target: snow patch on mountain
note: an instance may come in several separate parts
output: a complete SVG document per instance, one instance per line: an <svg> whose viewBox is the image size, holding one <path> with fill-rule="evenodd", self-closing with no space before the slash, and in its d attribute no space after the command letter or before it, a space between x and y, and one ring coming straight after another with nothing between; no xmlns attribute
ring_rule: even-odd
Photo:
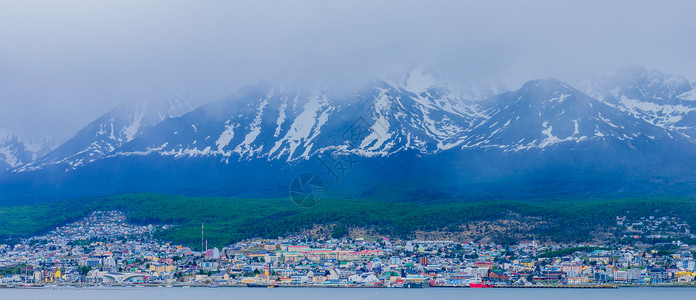
<svg viewBox="0 0 696 300"><path fill-rule="evenodd" d="M550 99L549 102L552 102L563 103L563 101L571 95L569 94L562 94L558 96Z"/></svg>
<svg viewBox="0 0 696 300"><path fill-rule="evenodd" d="M303 111L296 117L291 126L284 136L284 137L277 141L269 153L270 156L277 152L276 159L283 155L288 155L288 161L292 161L297 148L302 145L306 148L311 147L312 139L318 135L321 127L327 120L333 108L328 102L325 94L321 94L317 91L310 96L308 101L303 107ZM314 130L315 134L310 136ZM303 154L308 155L308 153Z"/></svg>
<svg viewBox="0 0 696 300"><path fill-rule="evenodd" d="M126 125L121 131L123 137L125 137L125 141L128 142L132 140L137 135L143 119L145 111L141 108L136 108L132 116L131 117L130 124ZM111 123L112 129L112 133L111 138L114 139L113 136L113 123ZM138 106L142 105L141 103L137 103Z"/></svg>
<svg viewBox="0 0 696 300"><path fill-rule="evenodd" d="M279 115L276 121L277 126L274 133L273 137L276 138L278 137L280 133L282 128L280 127L284 124L286 117L287 101L287 97L283 97L282 102L279 109ZM295 99L295 103L297 101L296 97Z"/></svg>
<svg viewBox="0 0 696 300"><path fill-rule="evenodd" d="M689 101L696 101L696 87L690 90L679 95L678 98L682 100Z"/></svg>
<svg viewBox="0 0 696 300"><path fill-rule="evenodd" d="M372 151L373 152L379 150L392 136L389 131L390 127L388 118L384 108L390 106L386 91L383 90L378 98L374 103L376 108L375 112L377 115L372 117L374 122L370 128L370 134L364 138L359 147L364 150ZM389 152L383 152L382 156ZM383 149L387 151L390 149Z"/></svg>
<svg viewBox="0 0 696 300"><path fill-rule="evenodd" d="M269 104L268 99L264 99L258 106L256 115L253 121L247 128L249 131L245 137L244 141L239 145L235 148L234 152L243 155L249 152L259 152L263 149L263 145L256 149L253 149L251 145L256 139L259 135L261 131L261 124L264 108Z"/></svg>
<svg viewBox="0 0 696 300"><path fill-rule="evenodd" d="M662 127L669 127L683 119L686 114L696 111L696 106L689 106L680 104L672 105L663 105L648 101L641 101L627 98L624 94L621 97L621 102L626 110L627 110L636 117L641 118L655 125Z"/></svg>
<svg viewBox="0 0 696 300"><path fill-rule="evenodd" d="M4 172L4 171L31 163L40 157L44 155L57 147L58 143L55 139L25 138L13 133L4 133L0 133L0 172Z"/></svg>
<svg viewBox="0 0 696 300"><path fill-rule="evenodd" d="M432 75L424 72L423 67L414 69L410 72L405 80L404 89L413 93L419 95L425 92L430 88L434 86L438 83Z"/></svg>
<svg viewBox="0 0 696 300"><path fill-rule="evenodd" d="M222 151L225 147L229 145L230 141L234 138L234 130L240 125L238 124L225 124L225 128L218 138L215 143L217 146L218 151Z"/></svg>

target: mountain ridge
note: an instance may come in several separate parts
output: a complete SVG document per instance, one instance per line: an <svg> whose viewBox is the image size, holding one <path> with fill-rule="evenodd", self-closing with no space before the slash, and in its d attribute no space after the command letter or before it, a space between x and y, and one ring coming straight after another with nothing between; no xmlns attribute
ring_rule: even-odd
<svg viewBox="0 0 696 300"><path fill-rule="evenodd" d="M310 90L261 84L243 88L231 96L171 118L160 120L91 161L75 166L64 162L48 164L33 169L20 167L0 175L0 190L5 196L0 201L38 201L50 197L72 197L132 192L178 193L192 195L275 197L284 195L292 178L303 172L312 172L324 178L329 197L376 197L382 199L464 199L622 196L646 193L690 194L695 180L690 172L696 153L693 139L679 130L655 124L603 98L596 99L567 84L551 78L529 81L517 90L496 95L484 100L462 99L457 92L428 79L421 79L425 83L376 81L350 93L337 93L324 89ZM652 96L664 90L657 88Z"/></svg>
<svg viewBox="0 0 696 300"><path fill-rule="evenodd" d="M35 170L49 165L62 164L69 170L101 158L112 152L124 144L132 140L149 128L168 118L176 117L191 110L191 106L187 99L174 96L170 96L163 99L155 100L149 100L123 103L95 120L82 129L73 137L52 151L35 161L21 166L13 171L17 172Z"/></svg>
<svg viewBox="0 0 696 300"><path fill-rule="evenodd" d="M6 171L13 168L28 164L43 156L57 147L57 143L55 140L47 139L26 138L14 133L0 133L0 172Z"/></svg>

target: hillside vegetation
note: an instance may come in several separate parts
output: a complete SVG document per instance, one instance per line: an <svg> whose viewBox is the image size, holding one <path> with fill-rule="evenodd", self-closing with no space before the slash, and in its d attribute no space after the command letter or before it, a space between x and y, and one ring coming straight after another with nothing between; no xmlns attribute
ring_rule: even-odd
<svg viewBox="0 0 696 300"><path fill-rule="evenodd" d="M578 242L594 240L596 231L606 231L614 225L616 216L678 216L692 226L696 225L696 198L680 198L554 201L548 200L535 202L523 201L481 201L477 202L428 204L411 202L388 202L353 200L326 199L313 208L298 207L289 199L198 198L155 194L128 194L30 205L0 207L0 237L8 239L33 235L48 231L68 222L76 220L96 210L119 210L125 212L129 222L140 224L173 224L178 226L158 234L160 238L193 246L200 245L200 225L204 222L209 245L222 246L247 238L256 237L274 238L311 229L316 225L339 226L342 232L346 228L361 228L375 234L404 238L412 237L415 231L463 232L472 225L485 221L504 226L505 220L529 221L537 224L528 228L513 228L503 234L485 233L490 237L502 243L512 243L519 239L533 236L557 242ZM474 232L470 238L482 238Z"/></svg>

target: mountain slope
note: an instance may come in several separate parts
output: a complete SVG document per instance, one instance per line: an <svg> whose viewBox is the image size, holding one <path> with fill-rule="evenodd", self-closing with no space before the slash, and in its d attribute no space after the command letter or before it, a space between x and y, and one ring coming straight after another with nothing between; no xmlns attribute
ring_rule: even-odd
<svg viewBox="0 0 696 300"><path fill-rule="evenodd" d="M599 76L585 83L581 88L590 95L609 105L614 106L654 125L687 135L692 139L696 138L696 86L683 77L671 75L655 70L648 70L642 67L627 67L609 75Z"/></svg>
<svg viewBox="0 0 696 300"><path fill-rule="evenodd" d="M148 129L166 119L177 117L191 110L191 106L187 99L172 96L161 100L154 100L138 102L131 102L122 104L105 114L82 129L73 137L58 148L35 161L29 164L22 166L12 171L21 172L35 170L58 164L68 170L74 169L104 157L118 148L140 135Z"/></svg>
<svg viewBox="0 0 696 300"><path fill-rule="evenodd" d="M56 147L55 142L47 140L28 139L22 138L15 134L6 134L1 136L0 137L0 172L31 163L52 150Z"/></svg>

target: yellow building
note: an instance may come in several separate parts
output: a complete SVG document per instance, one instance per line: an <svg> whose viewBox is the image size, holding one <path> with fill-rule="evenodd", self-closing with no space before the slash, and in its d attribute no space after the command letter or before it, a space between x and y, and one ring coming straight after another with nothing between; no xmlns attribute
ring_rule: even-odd
<svg viewBox="0 0 696 300"><path fill-rule="evenodd" d="M163 273L166 272L173 272L175 269L176 268L172 265L158 264L151 264L149 270L151 272Z"/></svg>
<svg viewBox="0 0 696 300"><path fill-rule="evenodd" d="M241 283L244 284L255 283L259 281L259 278L257 277L244 277L243 279L242 277Z"/></svg>
<svg viewBox="0 0 696 300"><path fill-rule="evenodd" d="M690 276L694 276L694 273L687 271L681 271L674 273L674 276L677 277Z"/></svg>

